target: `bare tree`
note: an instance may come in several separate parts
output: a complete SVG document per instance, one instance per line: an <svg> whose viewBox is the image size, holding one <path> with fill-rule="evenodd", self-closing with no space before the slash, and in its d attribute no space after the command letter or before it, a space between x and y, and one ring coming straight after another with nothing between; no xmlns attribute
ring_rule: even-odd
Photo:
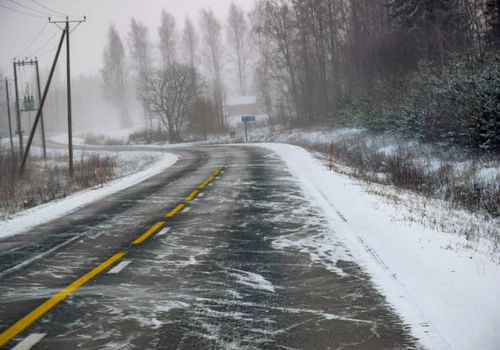
<svg viewBox="0 0 500 350"><path fill-rule="evenodd" d="M245 96L247 93L247 79L248 73L247 68L251 53L250 44L251 43L249 26L243 9L235 4L234 2L231 2L226 24L227 38L230 50L230 55L238 74L239 90L240 96Z"/></svg>
<svg viewBox="0 0 500 350"><path fill-rule="evenodd" d="M139 97L142 103L151 107L151 112L161 121L168 131L170 142L176 142L181 140L181 132L192 110L200 90L198 72L188 65L184 64L174 63L169 66L155 70L150 73L149 78L140 82L139 93Z"/></svg>
<svg viewBox="0 0 500 350"><path fill-rule="evenodd" d="M176 28L176 21L172 14L169 13L164 10L162 10L160 27L158 28L159 40L159 46L160 52L162 59L163 64L167 66L172 64L176 62L177 58L177 40L178 38Z"/></svg>
<svg viewBox="0 0 500 350"><path fill-rule="evenodd" d="M199 39L192 21L189 17L186 17L185 24L183 31L182 40L183 49L187 59L191 67L195 68L196 55Z"/></svg>
<svg viewBox="0 0 500 350"><path fill-rule="evenodd" d="M133 66L135 73L136 84L140 86L140 81L147 79L150 71L153 67L152 48L152 44L149 38L149 32L148 27L132 18L130 24L130 30L128 36L128 41L131 61L133 62ZM152 130L153 126L153 121L152 114L148 105L143 105L144 113L144 117L147 123L149 130Z"/></svg>
<svg viewBox="0 0 500 350"><path fill-rule="evenodd" d="M128 34L128 40L130 55L134 69L138 75L145 75L151 69L153 65L152 48L152 44L149 37L149 30L146 25L131 18L130 25L130 30Z"/></svg>
<svg viewBox="0 0 500 350"><path fill-rule="evenodd" d="M256 56L254 77L259 105L262 106L262 112L266 114L270 125L272 126L275 122L274 118L273 103L272 64L272 47L266 39L263 31L264 19L265 19L263 3L256 3L256 6L250 14L250 18L252 29L252 42L256 52Z"/></svg>
<svg viewBox="0 0 500 350"><path fill-rule="evenodd" d="M121 39L114 25L110 25L108 32L108 42L103 53L103 61L104 65L101 70L104 86L104 91L107 98L119 109L121 124L122 127L130 127L131 123L126 98L126 80L127 76L126 71L126 59L125 50Z"/></svg>
<svg viewBox="0 0 500 350"><path fill-rule="evenodd" d="M218 126L221 128L225 126L225 113L224 109L225 90L223 80L223 65L224 49L222 37L222 26L214 14L211 8L201 10L200 17L200 25L202 33L202 40L204 44L204 54L207 55L206 67L210 74L212 91L216 112L218 116Z"/></svg>
<svg viewBox="0 0 500 350"><path fill-rule="evenodd" d="M2 117L7 114L6 109L7 108L6 101L5 80L4 74L2 69L0 67L0 131L1 129L0 134L1 136L5 136L8 134L7 123L5 122L7 118Z"/></svg>
<svg viewBox="0 0 500 350"><path fill-rule="evenodd" d="M281 86L284 93L289 110L292 111L292 117L300 116L302 110L299 95L298 73L297 64L295 61L294 42L296 32L296 28L293 13L287 0L264 0L264 11L265 17L263 27L263 33L265 37L274 48L273 60L275 68L274 72L277 82Z"/></svg>

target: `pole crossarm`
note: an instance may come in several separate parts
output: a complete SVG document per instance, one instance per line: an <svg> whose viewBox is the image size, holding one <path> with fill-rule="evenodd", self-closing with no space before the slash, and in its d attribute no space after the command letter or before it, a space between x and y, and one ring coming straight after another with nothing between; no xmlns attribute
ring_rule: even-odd
<svg viewBox="0 0 500 350"><path fill-rule="evenodd" d="M86 16L83 16L83 19L79 20L76 19L70 20L69 21L69 17L66 17L66 20L59 20L53 21L49 16L49 23L56 24L76 23L81 23L86 22Z"/></svg>

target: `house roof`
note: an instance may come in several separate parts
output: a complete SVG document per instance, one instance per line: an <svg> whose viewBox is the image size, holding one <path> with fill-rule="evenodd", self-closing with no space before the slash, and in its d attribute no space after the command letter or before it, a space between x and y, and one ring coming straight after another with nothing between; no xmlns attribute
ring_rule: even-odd
<svg viewBox="0 0 500 350"><path fill-rule="evenodd" d="M227 105L230 106L245 105L249 105L256 104L257 102L257 96L232 96L227 99Z"/></svg>

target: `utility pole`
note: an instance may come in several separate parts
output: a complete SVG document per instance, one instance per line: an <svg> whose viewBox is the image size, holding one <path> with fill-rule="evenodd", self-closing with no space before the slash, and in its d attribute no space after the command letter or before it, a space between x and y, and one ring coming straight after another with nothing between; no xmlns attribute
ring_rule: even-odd
<svg viewBox="0 0 500 350"><path fill-rule="evenodd" d="M42 107L41 105L41 101L42 97L41 92L41 86L40 82L39 67L38 61L35 57L35 62L37 79L38 99L39 103L39 107L40 111ZM43 158L47 158L46 146L45 131L44 125L43 110L40 115L41 127L42 138L43 152Z"/></svg>
<svg viewBox="0 0 500 350"><path fill-rule="evenodd" d="M70 39L69 22L67 16L66 25L66 34L67 32L66 40L67 46L66 44L67 52L67 97L68 103L67 101L68 113L68 134L69 156L69 168L70 176L73 177L73 154L72 131L72 112L71 89L71 85L70 62Z"/></svg>
<svg viewBox="0 0 500 350"><path fill-rule="evenodd" d="M10 138L10 142L12 157L13 162L14 160L14 147L12 131L11 119L10 106L9 91L8 80L6 79L5 78L6 94L7 108L8 116L9 134Z"/></svg>
<svg viewBox="0 0 500 350"><path fill-rule="evenodd" d="M17 67L15 59L13 64L14 68L14 72L15 88L16 108L17 126L17 130L19 137L20 156L23 157L24 150L23 143L22 129L20 116L19 95L18 90L17 71Z"/></svg>
<svg viewBox="0 0 500 350"><path fill-rule="evenodd" d="M38 60L33 61L33 59L29 60L27 58L25 60L14 62L15 76L17 78L17 67L31 66L31 67L35 66L36 70L36 83L37 83L39 107L40 109L41 103L41 91L40 78L39 73ZM18 107L19 120L19 124L22 128L21 118L20 116L21 112L28 112L29 118L29 128L33 127L32 126L31 119L31 111L34 110L34 102L33 97L28 96L32 103L32 106L27 108L22 109ZM46 152L45 131L43 117L43 113L41 113L41 128L43 151L43 155L46 159ZM16 95L18 98L18 92L16 86ZM17 97L17 106L19 106L19 100ZM21 141L22 139L22 132L21 134Z"/></svg>
<svg viewBox="0 0 500 350"><path fill-rule="evenodd" d="M72 130L72 112L71 89L71 82L70 59L70 23L81 23L86 21L86 15L83 20L74 20L70 21L68 16L65 21L52 21L49 17L49 22L57 25L60 23L65 24L66 40L66 47L67 55L66 59L67 69L67 95L68 117L68 141L69 163L69 172L71 177L73 177L73 153Z"/></svg>

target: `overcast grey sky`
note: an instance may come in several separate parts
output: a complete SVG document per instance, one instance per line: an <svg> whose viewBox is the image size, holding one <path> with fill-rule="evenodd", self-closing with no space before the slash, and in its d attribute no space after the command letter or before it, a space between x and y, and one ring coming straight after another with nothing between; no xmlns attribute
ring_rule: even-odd
<svg viewBox="0 0 500 350"><path fill-rule="evenodd" d="M87 22L79 26L72 35L71 47L72 53L72 75L96 73L101 68L102 50L106 42L106 34L108 27L111 22L115 23L122 37L127 33L131 16L149 25L152 38L156 41L162 7L177 18L180 30L187 14L197 23L200 8L211 6L219 18L224 19L231 0L35 0L39 3L59 12L68 14L72 16L87 15ZM13 76L12 67L12 60L24 51L38 34L47 22L47 18L36 18L14 12L0 7L0 66L9 77ZM38 55L46 52L57 45L60 34L54 35L58 30L54 24L48 24L34 44L22 56L31 56L53 36L55 36L46 47L39 51ZM0 5L35 15L45 16L22 7L14 2L44 12L50 12L39 6L31 0L0 0ZM47 69L50 65L55 54L55 50L39 58L43 69ZM252 6L254 0L233 0L248 11Z"/></svg>

